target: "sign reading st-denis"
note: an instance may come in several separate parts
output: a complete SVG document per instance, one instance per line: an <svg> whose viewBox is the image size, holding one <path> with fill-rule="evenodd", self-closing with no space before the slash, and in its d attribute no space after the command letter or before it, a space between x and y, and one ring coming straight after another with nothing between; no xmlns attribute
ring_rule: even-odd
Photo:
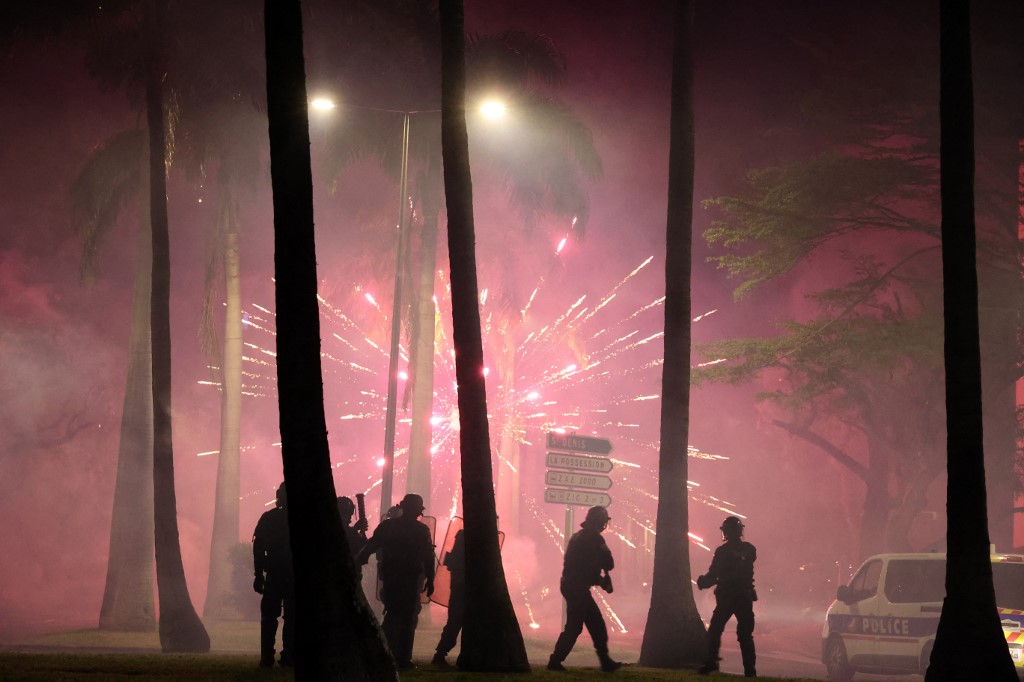
<svg viewBox="0 0 1024 682"><path fill-rule="evenodd" d="M609 490L612 485L611 477L587 473L567 471L546 470L545 481L546 485L591 489L592 490Z"/></svg>
<svg viewBox="0 0 1024 682"><path fill-rule="evenodd" d="M545 491L545 502L572 505L585 506L589 507L596 506L601 506L608 507L611 503L611 498L607 493L578 490L556 489L548 488Z"/></svg>
<svg viewBox="0 0 1024 682"><path fill-rule="evenodd" d="M610 440L604 438L588 436L581 436L574 433L570 434L561 434L553 432L547 432L547 448L553 450L559 450L580 453L586 453L600 455L609 455L612 451L612 444Z"/></svg>
<svg viewBox="0 0 1024 682"><path fill-rule="evenodd" d="M546 465L553 468L574 470L600 474L609 473L613 467L611 460L606 458L553 452L546 452Z"/></svg>

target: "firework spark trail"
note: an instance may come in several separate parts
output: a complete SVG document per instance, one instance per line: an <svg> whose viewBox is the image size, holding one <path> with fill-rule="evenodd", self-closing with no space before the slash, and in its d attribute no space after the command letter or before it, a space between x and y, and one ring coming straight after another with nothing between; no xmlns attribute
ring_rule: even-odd
<svg viewBox="0 0 1024 682"><path fill-rule="evenodd" d="M611 607L606 600L603 594L595 591L595 593L604 608L605 612L612 621L618 626L620 633L627 634L627 630L625 626Z"/></svg>
<svg viewBox="0 0 1024 682"><path fill-rule="evenodd" d="M650 508L657 505L657 469L658 443L641 440L637 420L616 419L618 408L653 401L659 397L650 385L663 362L656 341L663 339L663 331L646 331L641 316L665 304L660 296L601 326L618 293L654 260L650 256L589 307L587 294L578 297L553 320L538 330L523 329L525 336L514 348L515 390L501 390L489 397L492 427L526 447L542 441L546 431L601 430L630 456L614 458L617 489L624 491L616 497L617 516L626 523L609 534L622 543L622 551L652 553L647 543L654 533ZM457 515L461 500L459 478L457 392L450 326L450 287L442 271L440 295L432 299L439 322L436 327L434 426L431 441L434 509L448 508L450 518ZM387 349L375 341L354 320L323 297L319 297L326 340L337 345L324 351L329 374L358 382L378 379L384 371L372 369L387 362ZM560 517L562 508L523 495L522 500L534 523L561 553L565 540ZM255 343L245 343L254 357L246 360L255 393L274 394L273 353ZM369 423L384 419L384 393L379 390L363 390L355 406L346 401L339 420ZM501 321L501 297L482 294L480 301L485 349L491 336L509 333ZM246 334L275 336L272 312L253 303L247 312ZM352 452L332 466L347 481L377 456ZM690 498L702 506L735 514L733 505L691 487ZM548 280L541 276L518 317L523 320L546 290ZM641 388L632 394L597 390L625 377ZM551 350L568 346L578 360L573 364L557 361ZM366 478L368 493L381 485L381 468L373 466ZM587 387L590 404L579 405L567 396L580 387ZM507 453L497 452L499 467L515 472L516 466ZM728 459L690 447L690 456L710 460ZM395 473L400 476L407 469L396 460L409 456L407 448L396 451ZM372 311L383 322L389 318L374 301ZM712 310L694 318L695 322L716 312ZM642 351L659 357L633 357ZM404 360L409 359L404 347L399 348ZM600 341L599 349L583 349ZM707 548L691 535L691 543ZM626 631L612 611L609 615Z"/></svg>

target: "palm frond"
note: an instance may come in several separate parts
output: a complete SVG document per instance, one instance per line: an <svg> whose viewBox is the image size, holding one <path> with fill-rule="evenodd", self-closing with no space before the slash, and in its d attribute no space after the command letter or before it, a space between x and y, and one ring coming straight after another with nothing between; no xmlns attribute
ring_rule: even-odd
<svg viewBox="0 0 1024 682"><path fill-rule="evenodd" d="M467 37L466 52L467 82L473 87L485 87L493 84L520 89L525 88L532 77L549 84L561 84L566 76L566 64L564 55L548 36L517 30L509 30L495 34L471 34Z"/></svg>
<svg viewBox="0 0 1024 682"><path fill-rule="evenodd" d="M95 274L98 254L107 236L128 206L139 198L144 186L144 172L146 153L146 132L141 129L130 129L117 134L97 149L81 171L71 187L73 209L72 218L73 226L82 242L82 254L80 267L82 278L88 278Z"/></svg>

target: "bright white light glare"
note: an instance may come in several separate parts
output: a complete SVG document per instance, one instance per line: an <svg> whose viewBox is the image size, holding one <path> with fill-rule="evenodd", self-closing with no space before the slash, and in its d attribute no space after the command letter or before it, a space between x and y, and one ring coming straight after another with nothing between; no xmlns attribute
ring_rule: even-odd
<svg viewBox="0 0 1024 682"><path fill-rule="evenodd" d="M527 396L528 401L529 400L535 400L539 398L539 393L536 391L531 391Z"/></svg>
<svg viewBox="0 0 1024 682"><path fill-rule="evenodd" d="M560 253L563 249L567 242L567 237L563 237L560 241L556 249L556 253Z"/></svg>
<svg viewBox="0 0 1024 682"><path fill-rule="evenodd" d="M400 371L398 375L400 379L404 381L408 379L408 373L404 371Z"/></svg>
<svg viewBox="0 0 1024 682"><path fill-rule="evenodd" d="M443 421L443 417L434 415L436 416L431 416L430 422L432 426L436 426L442 422Z"/></svg>
<svg viewBox="0 0 1024 682"><path fill-rule="evenodd" d="M310 103L310 105L313 109L321 111L326 111L334 109L337 105L329 98L319 97L314 99Z"/></svg>
<svg viewBox="0 0 1024 682"><path fill-rule="evenodd" d="M377 460L377 466L383 467L384 466L386 462L385 458L382 457Z"/></svg>
<svg viewBox="0 0 1024 682"><path fill-rule="evenodd" d="M371 304L376 305L376 301L374 297L369 293L365 293L364 295L365 297Z"/></svg>
<svg viewBox="0 0 1024 682"><path fill-rule="evenodd" d="M495 100L488 100L481 105L480 110L484 116L490 119L499 119L504 117L506 113L506 109L504 104Z"/></svg>
<svg viewBox="0 0 1024 682"><path fill-rule="evenodd" d="M482 371L484 377L487 377L489 374L489 369L488 367L484 367Z"/></svg>
<svg viewBox="0 0 1024 682"><path fill-rule="evenodd" d="M531 622L528 626L532 629L539 629L540 627L540 625L539 624L535 622Z"/></svg>

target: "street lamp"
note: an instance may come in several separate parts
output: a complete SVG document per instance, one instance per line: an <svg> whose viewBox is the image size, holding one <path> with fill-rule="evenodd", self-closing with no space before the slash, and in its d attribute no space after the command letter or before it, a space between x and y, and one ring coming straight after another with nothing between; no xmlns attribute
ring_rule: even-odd
<svg viewBox="0 0 1024 682"><path fill-rule="evenodd" d="M389 358L385 424L385 439L383 456L378 462L382 467L380 520L384 519L391 505L393 491L394 459L397 413L398 365L400 351L401 293L403 289L403 255L407 247L408 179L410 116L415 113L436 113L440 110L406 111L368 107L358 107L380 112L399 113L403 114L402 144L399 187L399 206L398 235ZM496 100L488 100L479 108L485 117L500 120L506 113L504 104ZM310 101L310 107L319 111L330 111L337 106L330 98L318 97Z"/></svg>
<svg viewBox="0 0 1024 682"><path fill-rule="evenodd" d="M384 463L382 475L380 520L383 520L391 505L393 481L397 402L398 360L399 352L401 305L401 296L403 281L402 257L404 253L407 239L406 216L410 116L410 112L403 112L402 150L401 155L398 236L389 359L385 430Z"/></svg>

